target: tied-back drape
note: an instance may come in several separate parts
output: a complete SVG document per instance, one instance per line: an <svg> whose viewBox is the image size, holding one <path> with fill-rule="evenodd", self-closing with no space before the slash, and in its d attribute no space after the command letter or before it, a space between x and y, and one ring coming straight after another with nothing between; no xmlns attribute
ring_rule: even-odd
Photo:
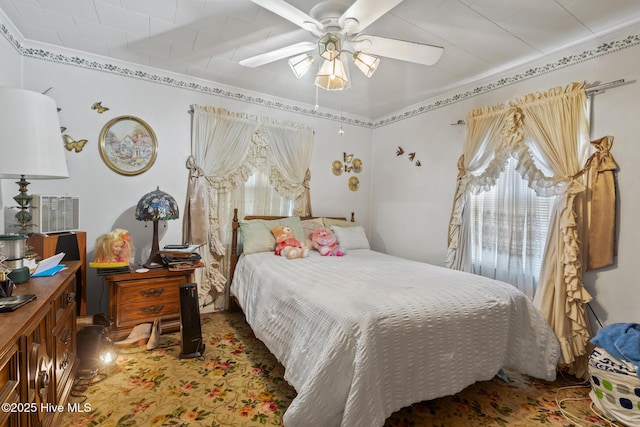
<svg viewBox="0 0 640 427"><path fill-rule="evenodd" d="M470 271L470 257L466 249L469 237L465 220L465 201L468 194L482 191L492 186L502 171L508 157L513 157L517 163L516 170L536 193L543 196L555 196L555 204L546 245L546 249L534 302L555 331L560 341L563 353L563 362L571 369L577 358L586 354L590 336L585 306L591 299L582 282L583 264L581 251L584 182L579 173L588 156L588 128L586 95L583 83L573 83L564 88L554 88L544 93L529 94L513 102L492 108L477 109L470 112L467 119L468 129L462 159L459 165L458 181L449 229L449 247L447 257L447 267Z"/></svg>
<svg viewBox="0 0 640 427"><path fill-rule="evenodd" d="M588 161L585 170L588 174L588 187L590 191L590 196L588 200L588 223L589 237L587 270L591 270L604 267L612 264L615 256L616 212L616 199L617 195L615 175L617 165L610 151L613 143L613 136L606 136L590 142L596 151L592 154Z"/></svg>
<svg viewBox="0 0 640 427"><path fill-rule="evenodd" d="M183 240L195 244L202 244L200 251L205 267L196 271L196 280L199 286L200 304L207 304L213 297L216 309L226 309L226 297L228 262L225 257L229 235L223 227L229 228L233 210L236 203L242 203L241 196L235 195L237 189L245 183L251 175L259 171L266 176L276 193L295 202L294 215L310 215L309 178L313 135L313 131L306 126L287 122L281 122L268 118L235 113L219 108L204 106L193 106L191 148L191 154L186 165L189 170L189 180L183 227Z"/></svg>

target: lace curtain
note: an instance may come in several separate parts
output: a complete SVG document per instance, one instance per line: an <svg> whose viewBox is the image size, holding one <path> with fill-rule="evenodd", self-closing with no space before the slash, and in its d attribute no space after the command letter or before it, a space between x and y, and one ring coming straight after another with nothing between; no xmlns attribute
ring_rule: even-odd
<svg viewBox="0 0 640 427"><path fill-rule="evenodd" d="M516 160L509 156L504 170L491 188L478 194L468 194L468 203L470 250L472 254L471 272L477 274L496 279L512 284L533 300L538 281L544 254L554 197L541 197L534 192L516 170Z"/></svg>
<svg viewBox="0 0 640 427"><path fill-rule="evenodd" d="M294 206L293 215L310 215L310 207L308 186L313 136L313 131L306 126L287 122L281 122L268 118L232 113L224 109L193 105L191 153L186 165L190 172L183 228L183 239L194 244L202 244L200 251L205 267L196 270L196 280L199 286L200 305L208 304L213 298L215 309L226 309L228 261L225 256L230 243L231 220L234 208L238 207L243 215L245 184L253 174L269 182L269 188L262 193L267 195L257 200L266 200L251 214L280 214L269 209L288 204L281 199L291 200Z"/></svg>
<svg viewBox="0 0 640 427"><path fill-rule="evenodd" d="M484 191L494 186L509 157L513 157L519 174L538 195L556 196L538 287L533 301L556 332L561 344L564 364L571 368L578 357L586 355L588 342L590 338L585 305L591 298L583 286L580 245L582 209L583 200L579 196L586 189L579 172L587 157L589 144L586 95L583 83L573 83L564 88L555 88L543 93L530 94L511 103L495 107L473 110L468 114L466 140L459 166L458 181L449 229L449 245L446 263L449 267L470 271L468 214L464 213L468 194Z"/></svg>

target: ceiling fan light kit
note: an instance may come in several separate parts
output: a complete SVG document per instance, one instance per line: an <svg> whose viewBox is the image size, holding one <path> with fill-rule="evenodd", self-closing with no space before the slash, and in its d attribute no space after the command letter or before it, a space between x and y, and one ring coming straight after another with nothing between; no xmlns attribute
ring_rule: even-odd
<svg viewBox="0 0 640 427"><path fill-rule="evenodd" d="M361 52L356 52L353 56L353 60L354 64L366 77L370 78L374 73L377 69L377 68L381 60L377 57L360 51Z"/></svg>
<svg viewBox="0 0 640 427"><path fill-rule="evenodd" d="M336 35L331 33L327 33L319 40L318 45L319 55L323 58L328 61L332 61L337 58L340 54L342 49L341 44L340 38Z"/></svg>
<svg viewBox="0 0 640 427"><path fill-rule="evenodd" d="M315 59L314 48L323 60L314 82L316 86L331 91L349 89L349 70L345 52L351 53L354 64L365 76L372 77L380 62L381 56L423 65L432 65L439 60L443 53L444 48L423 43L399 40L378 36L360 34L364 29L387 13L404 0L356 0L350 6L341 1L323 1L315 5L308 14L298 9L284 0L252 0L253 2L303 28L319 39L316 43L302 42L241 60L239 64L250 67L256 67L287 58L290 66L297 78L301 78L310 68Z"/></svg>
<svg viewBox="0 0 640 427"><path fill-rule="evenodd" d="M310 69L315 59L315 57L309 53L305 53L289 59L288 62L295 76L299 79Z"/></svg>
<svg viewBox="0 0 640 427"><path fill-rule="evenodd" d="M343 56L341 55L331 61L325 60L322 64L318 73L315 79L315 85L321 88L329 91L342 90L349 88L349 77L346 65L343 61Z"/></svg>

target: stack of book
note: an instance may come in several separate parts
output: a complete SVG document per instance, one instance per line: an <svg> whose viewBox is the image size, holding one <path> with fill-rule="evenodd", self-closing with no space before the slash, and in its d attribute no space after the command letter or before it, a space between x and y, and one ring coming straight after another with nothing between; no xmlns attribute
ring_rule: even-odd
<svg viewBox="0 0 640 427"><path fill-rule="evenodd" d="M204 265L199 254L195 252L199 246L197 245L166 245L163 250L159 252L161 259L170 271L177 271L190 270L201 267Z"/></svg>
<svg viewBox="0 0 640 427"><path fill-rule="evenodd" d="M98 276L102 276L107 275L125 273L131 273L131 268L128 262L114 262L104 263L94 262L90 262L88 267L96 268Z"/></svg>

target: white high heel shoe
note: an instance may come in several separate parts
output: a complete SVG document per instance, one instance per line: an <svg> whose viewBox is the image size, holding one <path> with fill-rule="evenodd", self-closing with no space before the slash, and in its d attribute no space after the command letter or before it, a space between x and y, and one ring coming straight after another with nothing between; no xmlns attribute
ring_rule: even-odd
<svg viewBox="0 0 640 427"><path fill-rule="evenodd" d="M162 331L160 319L155 319L151 329L151 333L148 341L146 345L146 350L152 350L157 348L158 344Z"/></svg>

